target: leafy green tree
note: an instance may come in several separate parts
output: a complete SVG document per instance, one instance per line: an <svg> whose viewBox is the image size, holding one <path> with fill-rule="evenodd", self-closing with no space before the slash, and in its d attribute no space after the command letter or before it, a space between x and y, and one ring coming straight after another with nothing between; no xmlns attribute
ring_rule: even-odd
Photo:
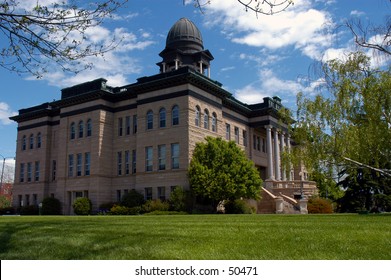
<svg viewBox="0 0 391 280"><path fill-rule="evenodd" d="M383 70L371 68L370 61L363 53L357 52L349 55L345 61L333 60L325 64L323 68L323 88L314 96L309 97L299 94L297 100L297 121L292 127L292 137L296 142L290 159L297 163L302 162L311 171L321 168L329 179L334 177L338 170L345 170L346 175L351 175L350 186L360 192L371 185L362 181L356 184L352 178L357 177L358 169L366 169L368 173L373 173L370 179L377 178L377 192L389 196L384 177L391 177L390 165L391 153L391 68ZM369 207L370 203L365 201L365 207ZM350 194L345 191L345 196ZM345 185L345 190L349 189ZM374 193L370 191L366 193Z"/></svg>
<svg viewBox="0 0 391 280"><path fill-rule="evenodd" d="M229 200L233 201L239 198L245 198L260 199L260 189L262 185L262 181L257 170L254 166L253 162L247 158L244 152L238 147L234 141L226 141L220 138L206 137L206 143L197 143L193 155L188 172L191 186L193 193L197 196L213 200L217 206L218 201Z"/></svg>

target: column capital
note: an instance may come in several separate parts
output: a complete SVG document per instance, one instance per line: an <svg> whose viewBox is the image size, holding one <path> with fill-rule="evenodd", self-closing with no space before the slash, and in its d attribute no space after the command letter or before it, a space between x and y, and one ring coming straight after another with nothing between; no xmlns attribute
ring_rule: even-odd
<svg viewBox="0 0 391 280"><path fill-rule="evenodd" d="M269 130L273 129L273 126L271 125L265 125L265 127L264 125L265 129Z"/></svg>

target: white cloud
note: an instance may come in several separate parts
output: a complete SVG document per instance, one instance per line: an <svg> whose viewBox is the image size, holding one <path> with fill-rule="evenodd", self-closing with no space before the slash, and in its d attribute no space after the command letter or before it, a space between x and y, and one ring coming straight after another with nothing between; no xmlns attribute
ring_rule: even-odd
<svg viewBox="0 0 391 280"><path fill-rule="evenodd" d="M92 65L91 69L84 70L76 74L65 73L55 65L51 66L52 70L44 75L43 80L47 80L49 84L60 87L64 87L92 80L101 77L106 78L111 86L120 86L128 83L126 76L133 74L137 74L141 72L142 68L138 59L132 56L132 51L139 50L143 50L155 43L151 38L150 34L140 29L140 34L136 34L132 32L128 32L126 28L117 28L112 31L103 26L97 26L89 29L85 34L86 38L85 45L92 43L97 44L108 45L114 36L120 42L114 49L99 56L86 57L80 60L83 65Z"/></svg>
<svg viewBox="0 0 391 280"><path fill-rule="evenodd" d="M250 11L246 12L240 4L235 0L213 0L210 5L205 6L207 20L205 26L222 26L224 35L235 43L274 50L290 46L300 50L306 56L319 59L323 49L327 48L331 45L330 34L325 31L326 26L332 23L330 14L324 11L314 9L310 1L304 0L295 2L295 6L290 6L286 11L270 16L256 15Z"/></svg>
<svg viewBox="0 0 391 280"><path fill-rule="evenodd" d="M12 111L12 110L8 104L4 102L0 102L0 123L4 125L8 125L12 123L12 122L9 118L9 117L17 115L19 113Z"/></svg>
<svg viewBox="0 0 391 280"><path fill-rule="evenodd" d="M270 96L261 89L253 85L246 85L244 88L236 90L235 95L236 98L242 102L248 104L252 104L259 103L263 102L263 98Z"/></svg>
<svg viewBox="0 0 391 280"><path fill-rule="evenodd" d="M351 16L358 16L358 17L366 14L365 13L365 12L360 11L356 10L352 10L350 13Z"/></svg>
<svg viewBox="0 0 391 280"><path fill-rule="evenodd" d="M324 80L320 78L312 81L307 78L298 78L294 80L282 79L274 72L270 69L264 68L259 71L257 81L243 87L234 91L237 99L247 104L251 104L263 102L263 98L266 97L279 96L282 100L283 104L291 108L295 107L296 95L300 92L306 95L314 95L318 90L320 86L324 84Z"/></svg>

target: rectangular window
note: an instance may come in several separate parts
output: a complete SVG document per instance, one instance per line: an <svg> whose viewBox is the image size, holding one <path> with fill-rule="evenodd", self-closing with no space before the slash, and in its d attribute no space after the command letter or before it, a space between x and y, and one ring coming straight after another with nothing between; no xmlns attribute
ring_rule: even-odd
<svg viewBox="0 0 391 280"><path fill-rule="evenodd" d="M82 154L80 153L78 154L77 155L77 171L76 175L79 176L83 175L82 174Z"/></svg>
<svg viewBox="0 0 391 280"><path fill-rule="evenodd" d="M265 138L262 138L262 152L266 153L266 142Z"/></svg>
<svg viewBox="0 0 391 280"><path fill-rule="evenodd" d="M132 150L132 174L135 174L136 172L136 150Z"/></svg>
<svg viewBox="0 0 391 280"><path fill-rule="evenodd" d="M244 129L242 133L243 139L243 146L247 147L248 143L246 142L248 142L247 137L247 131L245 130Z"/></svg>
<svg viewBox="0 0 391 280"><path fill-rule="evenodd" d="M261 146L260 148L261 142L261 138L259 137L257 137L257 150L260 151L261 151Z"/></svg>
<svg viewBox="0 0 391 280"><path fill-rule="evenodd" d="M123 118L118 118L118 136L122 136L123 134Z"/></svg>
<svg viewBox="0 0 391 280"><path fill-rule="evenodd" d="M116 198L117 202L121 202L121 190L117 190L116 193Z"/></svg>
<svg viewBox="0 0 391 280"><path fill-rule="evenodd" d="M28 163L27 164L27 182L31 182L32 180L32 163L30 162Z"/></svg>
<svg viewBox="0 0 391 280"><path fill-rule="evenodd" d="M158 156L159 166L159 170L165 170L166 168L166 145L159 145L158 148Z"/></svg>
<svg viewBox="0 0 391 280"><path fill-rule="evenodd" d="M28 195L25 195L26 202L26 206L29 206L30 204L30 195L26 194Z"/></svg>
<svg viewBox="0 0 391 280"><path fill-rule="evenodd" d="M172 169L179 169L179 144L177 143L173 143L175 144L171 144L171 165Z"/></svg>
<svg viewBox="0 0 391 280"><path fill-rule="evenodd" d="M226 140L230 141L231 137L230 132L230 124L226 124Z"/></svg>
<svg viewBox="0 0 391 280"><path fill-rule="evenodd" d="M68 177L73 177L74 175L73 176L74 164L74 155L72 154L71 153L68 157Z"/></svg>
<svg viewBox="0 0 391 280"><path fill-rule="evenodd" d="M137 115L133 115L133 134L136 134L137 132Z"/></svg>
<svg viewBox="0 0 391 280"><path fill-rule="evenodd" d="M33 205L38 205L38 198L37 194L33 194Z"/></svg>
<svg viewBox="0 0 391 280"><path fill-rule="evenodd" d="M146 147L145 150L145 171L152 171L153 169L153 148L151 147Z"/></svg>
<svg viewBox="0 0 391 280"><path fill-rule="evenodd" d="M158 187L158 199L162 200L160 201L165 201L166 199L165 191L165 187Z"/></svg>
<svg viewBox="0 0 391 280"><path fill-rule="evenodd" d="M122 175L122 152L117 152L117 175L120 175L118 176Z"/></svg>
<svg viewBox="0 0 391 280"><path fill-rule="evenodd" d="M91 157L89 152L85 153L85 163L84 170L85 176L89 176L90 174L90 169Z"/></svg>
<svg viewBox="0 0 391 280"><path fill-rule="evenodd" d="M126 135L130 135L131 129L131 121L130 116L126 116L125 123L126 131Z"/></svg>
<svg viewBox="0 0 391 280"><path fill-rule="evenodd" d="M22 163L20 165L20 172L19 177L20 175L19 180L20 182L24 182L25 170L25 165L26 164Z"/></svg>
<svg viewBox="0 0 391 280"><path fill-rule="evenodd" d="M56 164L56 160L53 160L52 163L52 181L55 181L56 179L56 171L57 167Z"/></svg>
<svg viewBox="0 0 391 280"><path fill-rule="evenodd" d="M145 188L145 200L152 200L153 196L152 195L152 189L150 186L149 188Z"/></svg>
<svg viewBox="0 0 391 280"><path fill-rule="evenodd" d="M40 163L41 162L37 161L35 163L35 174L34 178L35 176L35 181L39 181L40 175Z"/></svg>
<svg viewBox="0 0 391 280"><path fill-rule="evenodd" d="M255 151L257 147L256 146L256 135L253 135L253 148Z"/></svg>
<svg viewBox="0 0 391 280"><path fill-rule="evenodd" d="M234 128L235 137L235 141L238 145L239 143L239 128L237 127Z"/></svg>
<svg viewBox="0 0 391 280"><path fill-rule="evenodd" d="M130 174L130 153L127 149L127 151L125 151L125 160L124 158L125 164L125 174L128 175Z"/></svg>

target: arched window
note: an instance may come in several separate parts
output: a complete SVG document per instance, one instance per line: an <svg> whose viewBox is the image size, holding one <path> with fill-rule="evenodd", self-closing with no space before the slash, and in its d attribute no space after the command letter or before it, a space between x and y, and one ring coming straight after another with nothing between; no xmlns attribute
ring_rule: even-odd
<svg viewBox="0 0 391 280"><path fill-rule="evenodd" d="M37 148L41 148L42 140L41 133L38 133L37 136L37 145L36 143L37 147Z"/></svg>
<svg viewBox="0 0 391 280"><path fill-rule="evenodd" d="M72 122L70 128L70 139L75 139L75 124L76 123Z"/></svg>
<svg viewBox="0 0 391 280"><path fill-rule="evenodd" d="M78 138L82 138L84 133L84 125L83 121L80 121L78 125Z"/></svg>
<svg viewBox="0 0 391 280"><path fill-rule="evenodd" d="M215 112L213 112L212 117L212 130L213 132L217 132L217 117Z"/></svg>
<svg viewBox="0 0 391 280"><path fill-rule="evenodd" d="M91 119L88 119L86 124L87 126L87 134L86 136L88 137L92 135L92 123Z"/></svg>
<svg viewBox="0 0 391 280"><path fill-rule="evenodd" d="M200 126L200 109L197 105L196 107L195 114L195 124L196 126Z"/></svg>
<svg viewBox="0 0 391 280"><path fill-rule="evenodd" d="M29 138L29 149L33 149L34 147L34 136L32 133Z"/></svg>
<svg viewBox="0 0 391 280"><path fill-rule="evenodd" d="M176 104L172 109L172 125L178 125L179 123L179 108Z"/></svg>
<svg viewBox="0 0 391 280"><path fill-rule="evenodd" d="M147 112L147 129L153 129L153 111L151 110Z"/></svg>
<svg viewBox="0 0 391 280"><path fill-rule="evenodd" d="M207 109L205 109L204 114L204 127L205 129L209 129L209 113Z"/></svg>
<svg viewBox="0 0 391 280"><path fill-rule="evenodd" d="M22 150L26 150L26 135L24 135L22 139Z"/></svg>
<svg viewBox="0 0 391 280"><path fill-rule="evenodd" d="M161 108L159 112L159 127L162 128L166 127L166 110L165 108Z"/></svg>

